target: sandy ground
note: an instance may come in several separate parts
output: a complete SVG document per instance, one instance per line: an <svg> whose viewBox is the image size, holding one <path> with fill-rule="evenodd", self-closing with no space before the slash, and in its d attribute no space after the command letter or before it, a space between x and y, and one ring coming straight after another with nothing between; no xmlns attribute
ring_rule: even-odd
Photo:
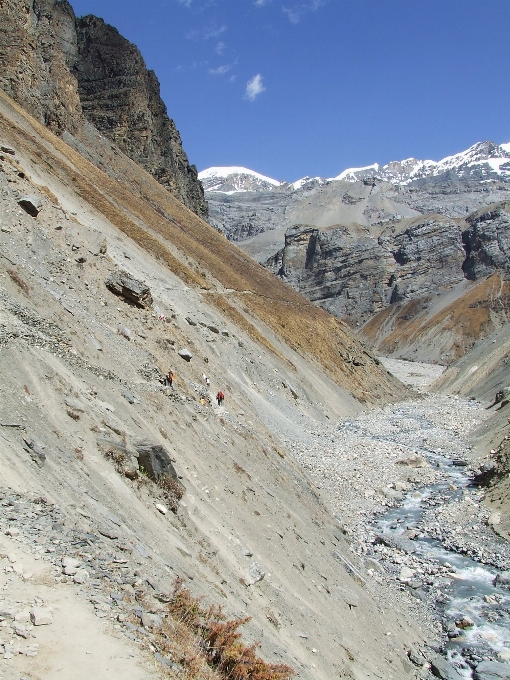
<svg viewBox="0 0 510 680"><path fill-rule="evenodd" d="M406 385L420 391L426 391L445 371L446 367L441 365L422 362L414 362L403 360L389 358L380 356L379 359L386 369L398 378L402 382Z"/></svg>

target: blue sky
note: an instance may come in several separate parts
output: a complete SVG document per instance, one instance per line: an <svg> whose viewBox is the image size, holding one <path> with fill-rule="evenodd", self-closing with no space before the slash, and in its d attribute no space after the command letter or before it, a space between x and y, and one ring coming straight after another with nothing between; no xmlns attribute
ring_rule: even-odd
<svg viewBox="0 0 510 680"><path fill-rule="evenodd" d="M510 0L143 0L71 0L77 15L94 14L105 19L139 47L147 64L159 77L163 99L180 132L187 156L201 170L211 166L241 165L279 180L293 181L305 175L331 177L350 167L411 157L438 160L486 139L499 143L510 141Z"/></svg>

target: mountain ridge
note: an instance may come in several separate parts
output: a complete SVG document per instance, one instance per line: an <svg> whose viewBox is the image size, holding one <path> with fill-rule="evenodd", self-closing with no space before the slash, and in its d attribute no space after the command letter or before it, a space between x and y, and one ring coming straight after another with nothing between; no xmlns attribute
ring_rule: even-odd
<svg viewBox="0 0 510 680"><path fill-rule="evenodd" d="M399 161L392 161L382 166L377 163L359 168L347 168L334 177L328 178L317 177L313 178L307 176L293 182L275 180L243 167L216 167L203 170L197 174L207 192L233 193L253 190L257 191L278 189L283 190L298 190L312 182L322 183L338 181L356 181L375 178L399 185L406 185L416 180L452 173L462 180L476 174L485 175L488 180L492 175L510 180L510 143L498 144L488 141L476 143L464 151L444 158L438 161L410 158ZM250 186L247 180L252 177L261 181ZM226 190L219 187L231 185L235 188Z"/></svg>

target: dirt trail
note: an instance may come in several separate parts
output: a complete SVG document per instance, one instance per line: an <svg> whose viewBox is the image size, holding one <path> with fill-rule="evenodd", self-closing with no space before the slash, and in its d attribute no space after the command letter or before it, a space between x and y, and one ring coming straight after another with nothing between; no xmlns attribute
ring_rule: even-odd
<svg viewBox="0 0 510 680"><path fill-rule="evenodd" d="M133 680L155 680L159 677L156 671L151 669L142 652L126 640L110 621L103 621L97 617L88 598L90 587L67 583L55 583L55 569L26 550L22 542L4 535L0 540L0 554L8 555L0 560L0 608L9 610L30 629L27 638L14 635L6 625L0 627L0 637L13 655L11 659L0 660L0 677L10 680L24 675L31 680L60 680L67 677L76 680L109 680L113 678L128 677ZM36 606L51 610L51 623L46 625L29 626L27 613ZM35 644L36 656L18 653ZM17 573L11 567L22 573Z"/></svg>

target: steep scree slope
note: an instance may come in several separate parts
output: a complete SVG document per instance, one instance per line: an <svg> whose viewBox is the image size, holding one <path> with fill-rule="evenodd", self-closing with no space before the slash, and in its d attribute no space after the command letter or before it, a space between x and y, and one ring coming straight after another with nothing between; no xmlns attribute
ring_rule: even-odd
<svg viewBox="0 0 510 680"><path fill-rule="evenodd" d="M224 605L227 616L254 616L247 628L248 641L261 640L265 658L290 663L304 679L390 677L403 679L413 674L405 652L426 635L407 614L376 605L370 581L362 588L364 569L350 553L340 527L283 443L286 434L311 423L358 411L362 400L397 399L406 393L351 337L347 328L269 274L182 205L137 165L123 160L124 182L113 181L5 96L0 95L0 143L14 151L2 153L0 180L1 216L0 249L0 453L3 482L15 491L42 495L62 511L64 541L77 540L91 559L111 560L110 570L94 567L95 580L113 577L116 589L125 584L167 592L175 575L189 579L194 592ZM176 515L162 515L155 507L165 496L130 467L135 444L142 438L167 448L186 491ZM145 310L114 296L104 285L109 274L121 268L150 285L154 308ZM34 219L21 208L16 200L29 193L43 208ZM174 390L163 387L160 378L171 367L175 372ZM227 394L224 406L216 407L213 396L219 388ZM177 354L183 348L190 350L190 363ZM45 677L56 675L50 656ZM61 558L56 544L49 561ZM118 450L131 452L125 460L117 455ZM44 445L45 466L38 453Z"/></svg>

